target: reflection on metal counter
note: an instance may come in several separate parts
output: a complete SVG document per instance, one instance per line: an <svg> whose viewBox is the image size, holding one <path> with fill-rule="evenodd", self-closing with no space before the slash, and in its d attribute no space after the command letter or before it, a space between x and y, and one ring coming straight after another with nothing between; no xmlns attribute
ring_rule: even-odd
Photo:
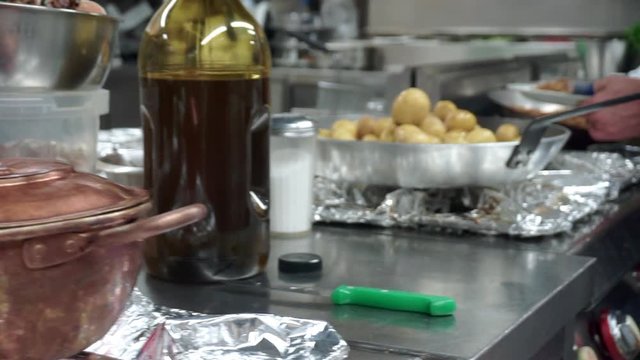
<svg viewBox="0 0 640 360"><path fill-rule="evenodd" d="M141 278L139 285L144 293L148 293L157 304L215 313L224 313L239 308L251 309L255 306L266 306L263 310L274 314L328 321L345 339L353 350L369 350L402 356L466 359L518 359L523 354L533 354L573 319L573 315L583 307L590 291L590 268L594 262L586 258L528 251L512 251L484 246L475 246L465 240L446 237L387 233L363 229L318 227L310 235L294 239L272 239L272 254L274 258L293 252L312 252L321 256L324 264L322 276L293 282L288 278L280 278L277 262L270 262L265 277L243 282L238 285L212 285L197 288L180 286ZM391 288L428 294L445 294L456 299L458 306L455 315L438 318L427 317L423 314L345 305L333 306L321 295L345 282L375 288Z"/></svg>

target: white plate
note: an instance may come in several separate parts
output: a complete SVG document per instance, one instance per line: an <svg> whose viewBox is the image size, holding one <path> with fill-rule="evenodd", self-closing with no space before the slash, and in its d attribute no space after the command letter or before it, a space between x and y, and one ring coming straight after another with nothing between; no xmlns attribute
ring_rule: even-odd
<svg viewBox="0 0 640 360"><path fill-rule="evenodd" d="M532 99L543 102L559 104L574 107L580 105L581 102L589 98L589 96L555 91L538 89L538 83L513 83L507 85L507 88L518 91Z"/></svg>

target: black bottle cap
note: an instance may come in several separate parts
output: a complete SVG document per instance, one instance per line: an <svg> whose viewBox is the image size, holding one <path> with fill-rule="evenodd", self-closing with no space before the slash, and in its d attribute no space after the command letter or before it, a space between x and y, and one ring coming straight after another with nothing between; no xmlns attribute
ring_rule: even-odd
<svg viewBox="0 0 640 360"><path fill-rule="evenodd" d="M279 257L278 263L279 271L287 273L304 273L317 272L322 269L322 259L319 255L311 253L288 253L290 254L285 254Z"/></svg>

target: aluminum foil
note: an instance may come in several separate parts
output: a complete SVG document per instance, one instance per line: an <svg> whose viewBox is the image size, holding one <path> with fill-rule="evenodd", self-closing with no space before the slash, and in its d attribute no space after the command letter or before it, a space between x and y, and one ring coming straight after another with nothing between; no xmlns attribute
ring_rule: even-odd
<svg viewBox="0 0 640 360"><path fill-rule="evenodd" d="M322 359L335 360L347 358L349 347L338 333L326 322L277 316L270 314L238 314L214 316L157 306L135 289L125 311L103 339L90 347L87 351L112 357L123 360L146 360L257 359Z"/></svg>
<svg viewBox="0 0 640 360"><path fill-rule="evenodd" d="M109 150L113 147L132 149L142 149L143 136L141 128L115 128L107 130L100 130L98 136L98 150L100 154L104 150Z"/></svg>
<svg viewBox="0 0 640 360"><path fill-rule="evenodd" d="M550 166L551 170L546 170L529 180L497 188L470 188L421 190L340 183L317 177L314 185L315 195L314 219L318 222L359 223L389 227L393 226L408 227L426 227L438 230L467 231L488 234L505 234L514 236L531 237L555 234L571 230L574 223L601 208L606 201L617 197L622 188L640 179L640 163L615 153L565 152L557 156Z"/></svg>
<svg viewBox="0 0 640 360"><path fill-rule="evenodd" d="M604 180L609 182L609 199L616 199L623 188L640 180L640 158L638 156L627 158L618 153L608 152L593 152L572 151L565 152L558 156L551 162L550 166L559 169L570 169L575 172L580 173L592 174Z"/></svg>

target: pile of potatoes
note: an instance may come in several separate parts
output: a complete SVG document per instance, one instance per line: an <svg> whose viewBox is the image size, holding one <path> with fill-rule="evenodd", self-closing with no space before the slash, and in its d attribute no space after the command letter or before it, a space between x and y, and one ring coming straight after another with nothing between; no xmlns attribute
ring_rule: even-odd
<svg viewBox="0 0 640 360"><path fill-rule="evenodd" d="M504 141L515 141L520 139L519 129L515 125L506 123L500 126L495 133L488 129L480 127L474 114L466 110L458 109L454 103L448 100L438 101L431 110L431 100L425 92L417 88L410 88L401 92L394 101L392 108L392 116L376 119L372 117L363 117L356 121L341 119L334 122L330 129L320 129L319 136L338 140L351 140L393 142L412 144L444 144L482 143Z"/></svg>

